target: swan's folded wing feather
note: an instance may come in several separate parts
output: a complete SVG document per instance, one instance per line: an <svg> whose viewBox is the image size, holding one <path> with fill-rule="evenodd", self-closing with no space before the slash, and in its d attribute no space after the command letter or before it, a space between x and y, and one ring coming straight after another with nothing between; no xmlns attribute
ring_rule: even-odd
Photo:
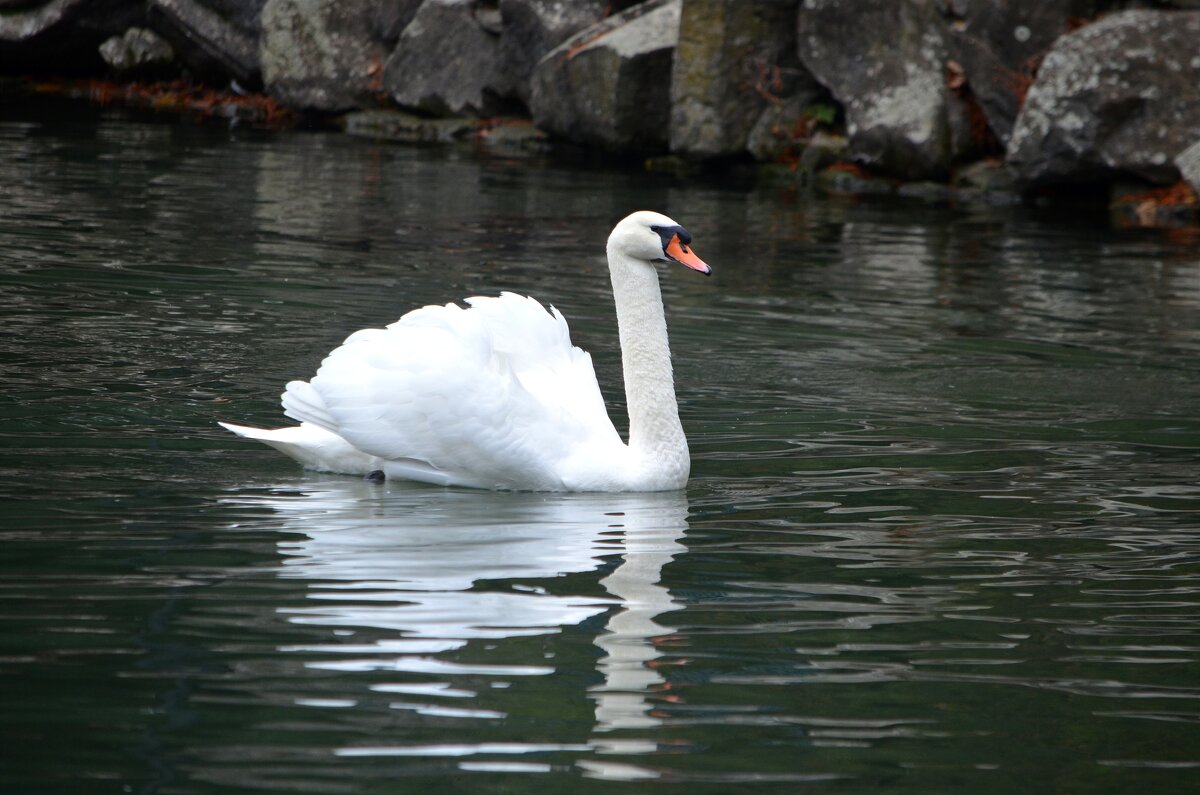
<svg viewBox="0 0 1200 795"><path fill-rule="evenodd" d="M466 300L472 307L468 314L475 315L487 331L494 352L503 355L521 385L538 399L539 404L550 410L571 415L585 430L621 442L608 416L590 355L572 344L566 319L555 307L547 309L533 298L506 292L497 297L475 297Z"/></svg>
<svg viewBox="0 0 1200 795"><path fill-rule="evenodd" d="M285 415L302 423L310 423L332 433L337 433L337 421L329 412L325 405L323 396L315 390L309 382L296 380L289 382L281 396L281 401Z"/></svg>
<svg viewBox="0 0 1200 795"><path fill-rule="evenodd" d="M560 463L584 444L621 444L606 414L588 355L571 345L565 321L530 298L507 294L497 298L472 299L469 311L454 305L418 309L376 334L354 335L327 357L310 386L339 434L359 449L381 458L423 461L464 481L493 486L559 488ZM305 406L315 403L303 388L296 389Z"/></svg>

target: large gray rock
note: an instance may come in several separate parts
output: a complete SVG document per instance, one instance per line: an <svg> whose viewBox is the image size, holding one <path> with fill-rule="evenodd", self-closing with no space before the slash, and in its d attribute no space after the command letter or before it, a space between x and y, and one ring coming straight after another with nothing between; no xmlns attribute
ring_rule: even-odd
<svg viewBox="0 0 1200 795"><path fill-rule="evenodd" d="M103 69L104 65L98 50L100 44L111 37L121 35L128 27L145 23L145 4L136 0L2 0L0 4L0 70L22 73L45 70L60 72L95 72Z"/></svg>
<svg viewBox="0 0 1200 795"><path fill-rule="evenodd" d="M1173 159L1196 140L1200 119L1200 12L1130 11L1109 15L1062 38L1045 58L1015 124L1006 161L1017 177L1028 184L1109 180L1122 172L1167 185L1181 178Z"/></svg>
<svg viewBox="0 0 1200 795"><path fill-rule="evenodd" d="M265 90L283 104L298 109L335 112L370 104L383 90L384 64L402 29L414 15L421 0L405 0L383 4L375 0L267 0L262 12L259 56Z"/></svg>
<svg viewBox="0 0 1200 795"><path fill-rule="evenodd" d="M261 85L258 46L261 10L266 0L147 0L152 27L170 43L177 57L196 78L208 82L219 83L234 79L247 88L256 88Z"/></svg>
<svg viewBox="0 0 1200 795"><path fill-rule="evenodd" d="M475 114L492 115L505 109L504 97L512 92L512 81L500 71L500 16L496 8L471 0L425 0L400 36L395 49L385 65L384 87L398 104L437 115Z"/></svg>
<svg viewBox="0 0 1200 795"><path fill-rule="evenodd" d="M666 148L669 119L672 58L677 41L682 0L649 0L577 33L548 54L538 65L533 76L530 107L535 123L547 132L578 142L593 144L612 151L659 152Z"/></svg>
<svg viewBox="0 0 1200 795"><path fill-rule="evenodd" d="M751 132L766 123L792 128L820 89L799 62L796 53L796 0L761 0L751 3L740 0L684 0L672 74L670 129L670 148L675 153L698 157L732 156L746 151ZM764 113L771 121L763 122Z"/></svg>
<svg viewBox="0 0 1200 795"><path fill-rule="evenodd" d="M499 7L502 23L502 33L500 43L500 69L509 81L517 98L528 107L530 99L532 74L536 66L545 55L568 38L603 19L611 5L611 0L500 0Z"/></svg>
<svg viewBox="0 0 1200 795"><path fill-rule="evenodd" d="M952 23L948 28L949 55L961 66L966 85L978 102L989 127L1001 144L1007 145L1014 122L1041 60L1056 40L1082 22L1127 4L1126 0L1057 0L1051 3L1031 3L1024 0L953 0L946 6Z"/></svg>
<svg viewBox="0 0 1200 795"><path fill-rule="evenodd" d="M852 153L860 161L906 178L945 177L953 163L972 149L966 105L947 87L945 25L938 13L938 4L921 0L804 0L797 15L799 57L807 68L843 104Z"/></svg>

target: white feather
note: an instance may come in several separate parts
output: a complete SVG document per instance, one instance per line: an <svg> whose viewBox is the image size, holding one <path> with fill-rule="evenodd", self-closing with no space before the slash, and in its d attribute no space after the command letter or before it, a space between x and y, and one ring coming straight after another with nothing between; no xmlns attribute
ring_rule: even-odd
<svg viewBox="0 0 1200 795"><path fill-rule="evenodd" d="M381 468L381 461L356 449L339 436L309 423L303 423L299 426L274 429L263 429L220 422L221 426L240 436L261 441L294 458L308 468L322 471L346 474L365 474Z"/></svg>

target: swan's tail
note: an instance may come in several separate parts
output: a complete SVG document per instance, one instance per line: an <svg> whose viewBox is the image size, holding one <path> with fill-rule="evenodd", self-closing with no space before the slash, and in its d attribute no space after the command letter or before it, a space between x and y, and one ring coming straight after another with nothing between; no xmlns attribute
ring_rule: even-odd
<svg viewBox="0 0 1200 795"><path fill-rule="evenodd" d="M276 449L310 469L341 474L362 475L381 468L380 460L355 448L338 435L307 422L299 426L274 429L264 429L223 422L217 422L224 428L240 436L260 441Z"/></svg>

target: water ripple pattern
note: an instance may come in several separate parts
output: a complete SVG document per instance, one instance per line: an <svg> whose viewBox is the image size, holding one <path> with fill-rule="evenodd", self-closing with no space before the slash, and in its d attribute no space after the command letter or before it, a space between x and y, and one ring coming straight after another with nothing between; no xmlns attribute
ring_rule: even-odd
<svg viewBox="0 0 1200 795"><path fill-rule="evenodd" d="M1187 232L1112 230L1100 219L1027 208L949 208L830 200L550 158L375 145L330 134L187 127L52 104L0 108L0 295L6 333L0 336L0 683L4 688L2 792L276 793L1183 792L1195 790L1200 757L1200 256ZM663 274L681 412L694 455L688 492L658 495L491 494L319 476L220 430L215 421L277 422L277 394L355 328L387 323L414 306L500 290L528 291L565 312L576 343L590 350L619 427L624 406L602 243L613 221L640 206L661 209L689 226L714 278Z"/></svg>

